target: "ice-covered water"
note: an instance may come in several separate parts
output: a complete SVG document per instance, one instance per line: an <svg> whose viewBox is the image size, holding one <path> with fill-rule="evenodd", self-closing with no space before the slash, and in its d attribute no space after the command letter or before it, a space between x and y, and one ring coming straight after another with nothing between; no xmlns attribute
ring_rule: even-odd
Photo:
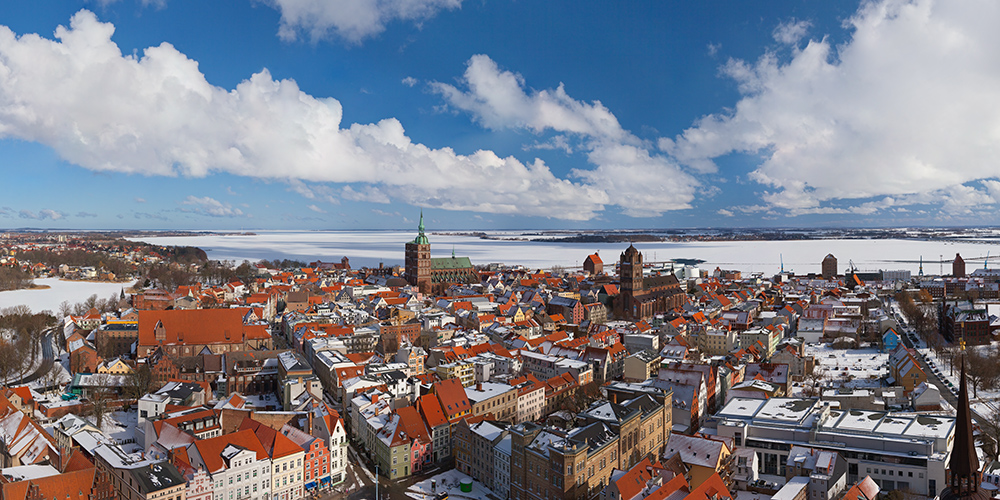
<svg viewBox="0 0 1000 500"><path fill-rule="evenodd" d="M909 270L916 276L921 257L925 274L950 273L955 253L961 253L969 271L982 265L988 251L992 257L1000 256L1000 244L912 240L860 239L830 239L826 240L770 241L652 242L635 243L647 262L674 259L702 259L701 268L711 270L717 267L770 274L779 272L783 258L784 269L801 274L820 271L820 262L830 252L838 258L842 273L851 259L860 270ZM235 261L286 258L308 261L338 261L344 256L349 257L353 267L403 264L404 244L415 236L413 232L395 231L263 231L254 235L240 236L207 235L180 237L145 237L140 240L155 244L196 246L205 250L210 258ZM438 258L450 255L467 256L476 264L498 262L523 265L533 268L548 268L554 265L570 268L579 267L588 254L598 251L607 265L613 264L628 244L509 241L487 240L472 236L431 233L432 254Z"/></svg>
<svg viewBox="0 0 1000 500"><path fill-rule="evenodd" d="M85 300L95 293L99 299L106 299L122 290L131 287L133 283L106 283L75 281L64 281L57 278L34 279L35 285L48 285L50 288L40 289L28 289L0 292L0 309L17 305L27 305L34 312L48 310L54 313L58 313L60 304L64 301L74 304Z"/></svg>

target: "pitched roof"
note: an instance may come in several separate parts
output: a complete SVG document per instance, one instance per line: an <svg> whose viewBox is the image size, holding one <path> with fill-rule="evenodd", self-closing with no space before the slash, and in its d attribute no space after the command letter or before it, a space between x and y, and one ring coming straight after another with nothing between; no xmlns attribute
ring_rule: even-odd
<svg viewBox="0 0 1000 500"><path fill-rule="evenodd" d="M618 489L620 496L623 500L629 500L635 497L647 486L647 483L652 477L651 471L652 465L648 456L619 477L613 481Z"/></svg>
<svg viewBox="0 0 1000 500"><path fill-rule="evenodd" d="M396 411L400 418L400 426L407 436L419 439L425 443L430 443L431 439L422 419L416 409L411 406L405 406Z"/></svg>
<svg viewBox="0 0 1000 500"><path fill-rule="evenodd" d="M273 459L282 458L297 453L303 453L302 448L286 436L267 426L249 417L245 417L240 427L241 430L249 429L253 431L268 454Z"/></svg>
<svg viewBox="0 0 1000 500"><path fill-rule="evenodd" d="M226 447L231 445L256 452L257 460L268 458L268 454L252 429L242 429L234 433L196 441L193 445L197 450L207 470L213 474L224 470L226 466L223 457L223 451Z"/></svg>
<svg viewBox="0 0 1000 500"><path fill-rule="evenodd" d="M433 387L446 417L450 421L471 410L471 406L467 397L463 386L458 378L450 378L435 383Z"/></svg>
<svg viewBox="0 0 1000 500"><path fill-rule="evenodd" d="M417 405L426 423L429 427L434 428L449 423L445 417L438 399L435 394L426 394L419 397Z"/></svg>
<svg viewBox="0 0 1000 500"><path fill-rule="evenodd" d="M165 335L164 344L219 344L240 342L245 331L243 319L246 312L245 308L223 309L163 310L139 310L139 345L155 345L159 343L154 333L157 324L162 323Z"/></svg>
<svg viewBox="0 0 1000 500"><path fill-rule="evenodd" d="M37 498L52 498L62 500L89 500L97 469L92 466L87 469L73 471L61 474L3 484L1 492L4 500L24 500L33 486L38 487Z"/></svg>

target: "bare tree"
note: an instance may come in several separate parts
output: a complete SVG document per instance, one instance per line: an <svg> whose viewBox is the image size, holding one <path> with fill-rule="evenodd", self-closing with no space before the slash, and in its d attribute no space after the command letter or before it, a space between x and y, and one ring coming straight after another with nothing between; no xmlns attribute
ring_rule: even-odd
<svg viewBox="0 0 1000 500"><path fill-rule="evenodd" d="M978 349L969 349L965 352L968 369L967 374L968 380L972 386L974 392L973 397L978 399L978 390L993 386L998 376L997 359L993 352L985 353Z"/></svg>
<svg viewBox="0 0 1000 500"><path fill-rule="evenodd" d="M823 380L823 375L822 370L815 365L811 371L804 374L803 381L803 397L812 397L820 395L821 383Z"/></svg>
<svg viewBox="0 0 1000 500"><path fill-rule="evenodd" d="M110 404L114 396L114 392L111 386L111 377L107 374L94 374L91 379L92 386L91 405L91 414L94 418L95 424L98 428L102 427L103 421L110 408Z"/></svg>
<svg viewBox="0 0 1000 500"><path fill-rule="evenodd" d="M8 381L18 370L20 361L17 350L13 344L7 341L0 340L0 382Z"/></svg>
<svg viewBox="0 0 1000 500"><path fill-rule="evenodd" d="M63 319L72 314L72 307L69 301L64 300L60 303L59 308L59 319Z"/></svg>
<svg viewBox="0 0 1000 500"><path fill-rule="evenodd" d="M97 306L98 298L96 294L93 294L85 300L83 304L88 312L91 308L96 308Z"/></svg>
<svg viewBox="0 0 1000 500"><path fill-rule="evenodd" d="M150 391L152 380L152 374L148 364L143 364L138 367L130 374L126 376L123 389L125 397L130 400L137 400Z"/></svg>
<svg viewBox="0 0 1000 500"><path fill-rule="evenodd" d="M49 394L53 392L57 392L60 387L61 368L58 364L54 363L49 370L43 373L40 380L45 389L45 393Z"/></svg>
<svg viewBox="0 0 1000 500"><path fill-rule="evenodd" d="M983 433L991 439L986 444L984 451L994 460L1000 459L1000 429L1000 408L995 403L989 405L990 411L985 415L986 421L982 426Z"/></svg>

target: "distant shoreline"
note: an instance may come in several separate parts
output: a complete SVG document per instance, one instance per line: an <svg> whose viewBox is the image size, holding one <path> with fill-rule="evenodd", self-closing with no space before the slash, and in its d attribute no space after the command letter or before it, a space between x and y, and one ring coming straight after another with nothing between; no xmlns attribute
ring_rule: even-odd
<svg viewBox="0 0 1000 500"><path fill-rule="evenodd" d="M125 284L135 280L134 279L122 281L112 280L93 280L77 279L59 278L60 281L72 282L89 283L108 283L106 284L114 283L118 283ZM48 285L42 285L47 286Z"/></svg>

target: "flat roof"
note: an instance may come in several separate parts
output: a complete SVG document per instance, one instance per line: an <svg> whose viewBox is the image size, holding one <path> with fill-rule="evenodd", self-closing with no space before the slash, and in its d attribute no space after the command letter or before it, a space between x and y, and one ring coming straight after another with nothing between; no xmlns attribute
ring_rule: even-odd
<svg viewBox="0 0 1000 500"><path fill-rule="evenodd" d="M789 480L786 484L771 497L771 500L793 500L807 487L810 481L810 477L796 476Z"/></svg>
<svg viewBox="0 0 1000 500"><path fill-rule="evenodd" d="M515 390L512 386L498 383L484 382L483 384L478 384L465 388L466 397L473 402L485 401L509 391ZM478 388L481 385L481 389Z"/></svg>

